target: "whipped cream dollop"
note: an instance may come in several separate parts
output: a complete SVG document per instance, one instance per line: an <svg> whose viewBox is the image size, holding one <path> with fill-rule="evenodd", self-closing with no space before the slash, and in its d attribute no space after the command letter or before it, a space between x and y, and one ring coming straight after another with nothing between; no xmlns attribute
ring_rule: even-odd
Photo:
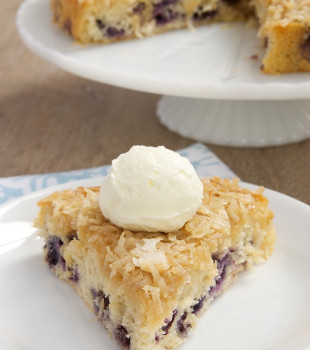
<svg viewBox="0 0 310 350"><path fill-rule="evenodd" d="M133 146L128 152L120 155L117 159L113 160L111 170L102 183L99 196L99 205L104 216L116 225L132 231L160 232L171 232L179 229L194 215L201 204L203 196L203 184L188 159L162 146L157 147Z"/></svg>

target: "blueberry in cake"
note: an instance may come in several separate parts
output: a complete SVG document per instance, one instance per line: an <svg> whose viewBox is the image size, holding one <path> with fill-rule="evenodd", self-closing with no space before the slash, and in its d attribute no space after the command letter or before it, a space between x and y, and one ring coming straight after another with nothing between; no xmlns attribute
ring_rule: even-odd
<svg viewBox="0 0 310 350"><path fill-rule="evenodd" d="M203 197L199 207L180 229L167 232L135 231L123 228L114 224L103 215L99 203L100 195L104 196L99 187L73 189L55 193L39 201L40 211L35 223L45 241L44 250L44 259L51 270L60 278L68 282L80 295L115 339L124 347L137 350L173 349L183 343L194 327L198 317L208 307L212 300L223 292L228 285L232 283L239 272L250 269L255 264L264 262L270 257L274 248L275 232L272 221L273 216L262 188L253 191L240 187L238 180L215 178L201 180L203 187ZM150 187L157 188L156 179L148 182ZM186 177L187 172L182 172L179 176Z"/></svg>
<svg viewBox="0 0 310 350"><path fill-rule="evenodd" d="M214 0L122 0L114 0L110 1L102 0L52 0L51 5L53 12L55 22L63 29L69 33L80 42L100 42L105 43L136 38L140 38L180 28L196 26L220 20L231 21L244 20L248 18L253 11L252 7L248 5L248 0L226 0L222 1Z"/></svg>
<svg viewBox="0 0 310 350"><path fill-rule="evenodd" d="M246 21L252 18L258 20L260 27L258 35L266 47L266 52L262 66L262 72L274 74L289 72L310 71L310 5L309 0L110 0L51 0L51 5L54 21L57 25L70 34L78 41L85 43L100 42L105 44L113 42L146 37L168 31L186 27L190 28L216 22L227 22Z"/></svg>

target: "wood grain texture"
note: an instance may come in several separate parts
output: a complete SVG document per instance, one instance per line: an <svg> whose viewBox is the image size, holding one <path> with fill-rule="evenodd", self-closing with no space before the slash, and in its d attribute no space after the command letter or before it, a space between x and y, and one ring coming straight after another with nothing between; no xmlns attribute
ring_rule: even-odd
<svg viewBox="0 0 310 350"><path fill-rule="evenodd" d="M97 166L110 163L112 159L136 144L153 145L163 145L174 150L188 146L194 142L171 132L161 125L156 115L156 105L160 97L159 95L133 91L94 82L69 74L35 56L22 44L15 27L15 15L21 0L2 0L0 4L0 10L4 15L0 24L0 85L0 177L71 170ZM261 185L284 193L310 204L310 139L299 143L278 147L256 148L235 148L206 145L244 181Z"/></svg>

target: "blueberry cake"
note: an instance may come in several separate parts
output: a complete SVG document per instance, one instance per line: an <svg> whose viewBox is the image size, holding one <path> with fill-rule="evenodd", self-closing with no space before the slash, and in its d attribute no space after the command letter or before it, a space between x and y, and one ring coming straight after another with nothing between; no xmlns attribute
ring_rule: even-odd
<svg viewBox="0 0 310 350"><path fill-rule="evenodd" d="M145 37L169 31L186 27L190 28L215 22L225 22L246 21L254 18L259 20L260 27L258 36L262 39L266 52L262 65L262 72L274 74L289 72L310 71L310 5L309 0L126 0L51 0L51 6L55 23L70 34L78 41L84 43L96 42L107 43Z"/></svg>
<svg viewBox="0 0 310 350"><path fill-rule="evenodd" d="M195 326L196 320L216 296L220 295L241 271L250 269L254 264L263 262L269 258L274 248L275 232L272 221L273 215L261 188L254 191L241 188L237 179L230 180L215 178L203 179L204 197L201 206L193 217L178 231L167 233L157 232L147 233L125 230L112 224L101 213L98 202L99 188L79 188L55 193L39 202L40 211L35 224L45 241L44 250L44 259L51 270L60 278L70 283L122 347L138 350L173 349L185 341L188 335Z"/></svg>
<svg viewBox="0 0 310 350"><path fill-rule="evenodd" d="M69 33L77 40L84 43L95 42L109 43L111 42L136 38L140 38L176 29L187 27L191 27L217 21L231 21L244 20L249 17L253 10L249 5L248 0L225 0L223 1L213 0L107 0L52 0L51 5L53 12L55 22L63 29Z"/></svg>
<svg viewBox="0 0 310 350"><path fill-rule="evenodd" d="M310 71L310 0L255 0L256 11L261 24L259 32L259 36L265 42L266 50L262 67L263 71L274 74L287 72Z"/></svg>

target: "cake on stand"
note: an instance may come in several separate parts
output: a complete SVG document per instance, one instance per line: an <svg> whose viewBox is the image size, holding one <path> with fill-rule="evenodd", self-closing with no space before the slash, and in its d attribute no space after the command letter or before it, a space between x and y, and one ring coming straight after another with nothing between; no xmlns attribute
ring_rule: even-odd
<svg viewBox="0 0 310 350"><path fill-rule="evenodd" d="M185 29L145 39L108 45L78 45L67 35L53 25L48 0L25 0L17 14L17 27L24 43L36 54L70 73L89 79L125 88L164 95L158 103L157 112L160 121L170 130L197 141L222 145L256 147L286 144L299 141L310 137L310 73L285 74L273 76L260 73L260 64L263 51L256 37L256 30L247 28L244 24L216 24L199 28L193 31Z"/></svg>

